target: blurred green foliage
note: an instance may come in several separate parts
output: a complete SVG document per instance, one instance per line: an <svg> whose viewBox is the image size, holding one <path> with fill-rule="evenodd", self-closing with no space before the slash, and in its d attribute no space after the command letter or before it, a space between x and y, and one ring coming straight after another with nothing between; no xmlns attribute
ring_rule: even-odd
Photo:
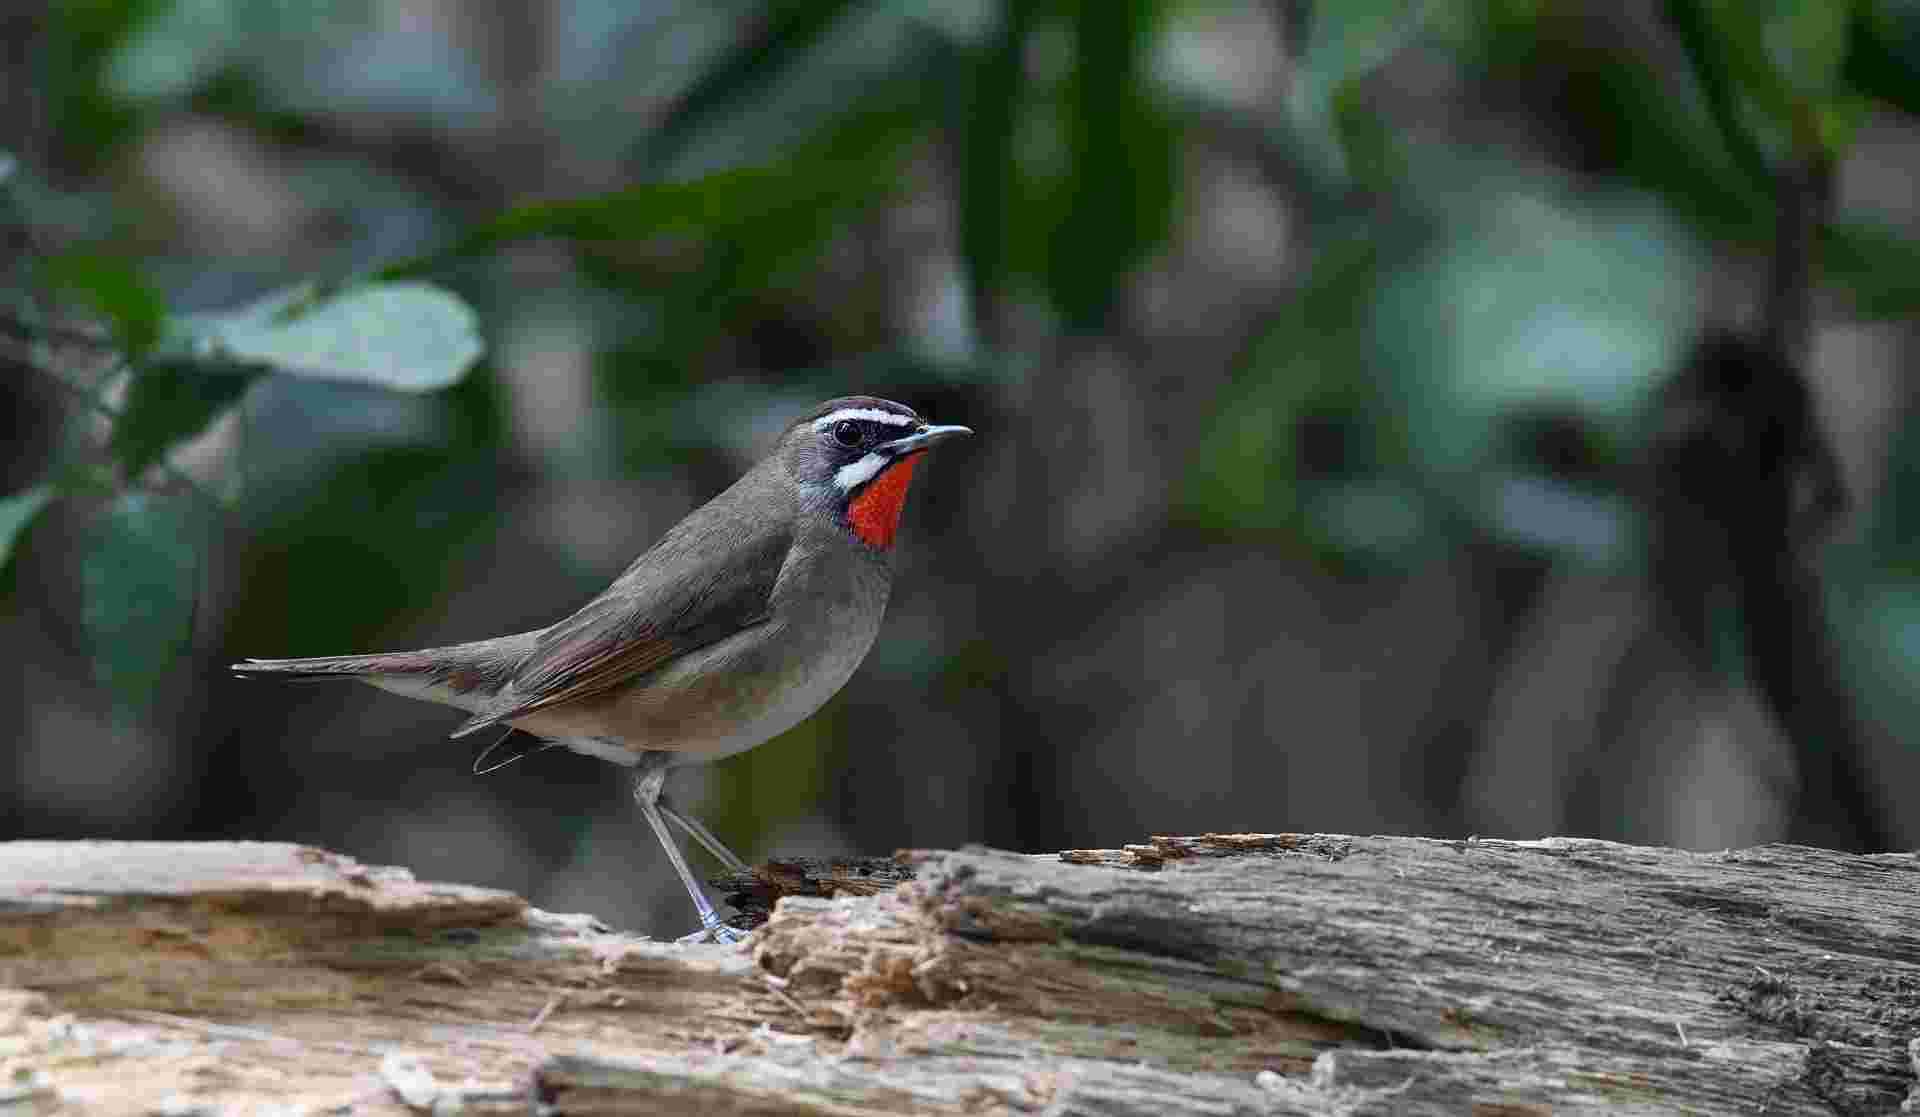
<svg viewBox="0 0 1920 1117"><path fill-rule="evenodd" d="M107 448L130 476L138 476L165 456L171 448L202 433L221 414L237 404L259 372L243 365L231 368L209 367L186 361L161 360L143 363L138 374L129 385L126 404L114 423Z"/></svg>
<svg viewBox="0 0 1920 1117"><path fill-rule="evenodd" d="M77 250L50 257L43 264L40 281L54 297L67 296L78 298L113 324L115 341L126 358L134 361L145 355L159 339L164 328L165 306L160 297L139 274L131 261L96 251Z"/></svg>
<svg viewBox="0 0 1920 1117"><path fill-rule="evenodd" d="M202 554L210 540L204 509L194 510L193 496L221 509L227 501L167 463L168 454L239 405L257 378L272 376L358 382L396 391L432 392L458 382L483 354L476 318L462 299L422 282L357 282L327 293L304 283L221 314L172 312L129 257L105 243L67 247L44 258L25 285L3 293L12 333L26 343L25 357L82 402L82 413L111 423L100 451L69 441L69 461L50 463L52 481L9 500L2 557L39 514L62 496L87 501L99 496L100 472L83 465L97 451L111 460L123 487L92 519L80 564L81 628L90 641L97 672L122 701L144 702L192 637ZM107 390L123 385L123 401L108 403ZM19 176L9 176L0 191L19 190ZM111 329L99 333L87 318L105 321ZM28 235L43 238L49 230L29 227Z"/></svg>
<svg viewBox="0 0 1920 1117"><path fill-rule="evenodd" d="M56 495L52 485L41 484L0 499L0 569L3 569L17 543L35 518Z"/></svg>
<svg viewBox="0 0 1920 1117"><path fill-rule="evenodd" d="M1580 420L1590 456L1618 463L1632 456L1654 393L1710 310L1698 297L1708 251L1744 253L1763 261L1773 239L1777 176L1799 159L1840 160L1870 100L1903 108L1920 85L1920 70L1899 68L1888 44L1920 27L1911 5L1781 3L1754 5L1675 0L1662 9L1693 70L1676 77L1616 43L1585 36L1575 6L1512 3L1316 5L1280 144L1316 177L1330 217L1366 206L1366 219L1330 222L1304 286L1249 349L1190 472L1185 498L1197 520L1223 530L1282 530L1330 557L1424 542L1404 557L1425 556L1440 539L1483 531L1572 560L1635 564L1640 536L1625 493L1557 478L1505 431L1533 410L1559 410ZM1493 80L1518 80L1556 65L1577 129L1619 186L1607 197L1470 152L1397 136L1361 93L1366 76L1396 51L1442 42ZM1918 242L1864 217L1841 214L1820 230L1820 279L1846 292L1856 315L1900 317L1920 309ZM1340 478L1315 477L1301 458L1300 437L1331 422L1345 432Z"/></svg>
<svg viewBox="0 0 1920 1117"><path fill-rule="evenodd" d="M96 671L104 684L125 695L143 699L151 693L191 637L204 527L188 499L132 490L116 497L92 523L79 570L83 598L81 622L92 643Z"/></svg>
<svg viewBox="0 0 1920 1117"><path fill-rule="evenodd" d="M711 355L724 341L772 337L767 381L797 393L844 380L850 353L870 386L991 384L1033 366L1013 347L1013 323L1037 319L1070 343L1116 331L1133 282L1177 241L1189 150L1231 123L1305 219L1297 280L1243 347L1177 473L1175 518L1212 536L1277 543L1323 563L1401 566L1481 537L1608 569L1637 564L1643 527L1615 468L1635 454L1653 395L1706 312L1696 297L1709 258L1763 260L1774 240L1778 176L1793 166L1841 164L1870 113L1920 113L1920 6L1900 0L1669 0L1658 7L1685 70L1628 40L1591 37L1575 6L1529 0L1367 0L1293 5L1280 94L1247 102L1170 48L1182 29L1229 6L1170 0L848 0L574 5L566 64L530 92L499 89L459 59L388 66L415 46L373 4L312 0L60 0L44 25L39 140L0 181L0 220L25 239L35 266L6 272L0 305L37 363L108 427L0 504L0 562L48 506L71 499L92 518L79 577L99 674L130 700L144 697L191 634L208 503L241 520L257 541L249 595L289 603L247 641L295 654L353 647L393 615L426 602L493 511L471 498L499 469L503 404L482 341L522 296L512 261L531 242L562 243L597 323L599 404L616 418L612 467L631 471L699 455L720 437L691 418L704 394L745 391ZM286 153L347 149L300 167L328 231L302 271L203 244L171 248L102 183L127 174L128 147L183 112L242 128ZM848 229L922 186L929 164L950 182L964 299L962 340L937 360L864 323L854 290L830 321L771 321L806 296ZM1416 51L1500 95L1550 89L1577 175L1446 140L1397 118L1376 87L1382 68ZM617 153L619 186L559 199L443 179L468 136L512 102ZM1920 240L1868 213L1835 213L1818 229L1817 276L1860 317L1904 317L1920 309ZM1878 662L1911 668L1913 573L1904 530L1881 528ZM251 436L217 485L175 468L175 452L230 416ZM1542 459L1527 432L1565 419L1580 469ZM304 599L298 587L332 579L361 587L349 606ZM433 167L397 175L419 143ZM1920 504L1904 471L1890 501ZM100 459L119 480L100 493Z"/></svg>

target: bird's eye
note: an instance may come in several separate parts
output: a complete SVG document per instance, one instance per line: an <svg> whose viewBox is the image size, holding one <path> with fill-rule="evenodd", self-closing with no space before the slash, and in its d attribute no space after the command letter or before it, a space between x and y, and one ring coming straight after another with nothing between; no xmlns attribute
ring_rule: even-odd
<svg viewBox="0 0 1920 1117"><path fill-rule="evenodd" d="M843 420L834 426L833 431L834 437L839 444L846 447L853 447L859 445L863 438L863 432L858 423L850 420Z"/></svg>

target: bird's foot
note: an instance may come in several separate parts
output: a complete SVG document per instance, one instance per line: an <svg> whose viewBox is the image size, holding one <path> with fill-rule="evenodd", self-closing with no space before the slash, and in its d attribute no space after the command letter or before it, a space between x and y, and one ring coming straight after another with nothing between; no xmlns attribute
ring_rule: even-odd
<svg viewBox="0 0 1920 1117"><path fill-rule="evenodd" d="M748 937L749 933L715 920L712 924L705 924L699 929L676 940L679 943L702 943L735 944L743 941Z"/></svg>

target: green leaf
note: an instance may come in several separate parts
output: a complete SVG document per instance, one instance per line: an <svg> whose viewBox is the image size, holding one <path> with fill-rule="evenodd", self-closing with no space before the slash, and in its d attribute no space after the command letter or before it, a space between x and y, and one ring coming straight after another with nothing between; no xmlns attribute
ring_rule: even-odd
<svg viewBox="0 0 1920 1117"><path fill-rule="evenodd" d="M1920 242L1900 235L1891 229L1868 221L1855 220L1835 223L1822 230L1820 246L1821 279L1847 289L1855 311L1870 317L1902 317L1920 313Z"/></svg>
<svg viewBox="0 0 1920 1117"><path fill-rule="evenodd" d="M1766 134L1756 135L1749 123L1774 124L1775 147L1784 149L1780 158L1839 157L1850 143L1861 110L1840 86L1860 4L1851 0L1783 0L1759 7L1736 0L1667 0L1666 14L1689 58L1726 145L1747 172L1762 175L1773 162L1762 149ZM1743 118L1742 109L1757 109Z"/></svg>
<svg viewBox="0 0 1920 1117"><path fill-rule="evenodd" d="M125 700L146 700L192 637L198 571L197 522L186 499L136 491L120 495L93 526L80 561L82 600L81 623L92 654L96 676Z"/></svg>
<svg viewBox="0 0 1920 1117"><path fill-rule="evenodd" d="M49 258L41 265L40 280L57 292L79 298L114 323L117 342L129 358L140 357L160 339L166 308L158 295L127 259L91 251L75 251Z"/></svg>
<svg viewBox="0 0 1920 1117"><path fill-rule="evenodd" d="M1378 139L1354 113L1361 81L1427 32L1437 6L1417 0L1344 0L1312 5L1307 41L1288 100L1288 111L1300 129L1319 170L1333 175L1380 169L1380 151L1372 148ZM1360 141L1362 148L1355 151L1352 141Z"/></svg>
<svg viewBox="0 0 1920 1117"><path fill-rule="evenodd" d="M1750 3L1721 0L1723 21L1737 27L1771 49L1766 52L1781 93L1794 100L1813 105L1828 100L1835 91L1849 46L1849 31L1856 0L1795 0L1780 5L1772 19L1763 22L1753 19Z"/></svg>
<svg viewBox="0 0 1920 1117"><path fill-rule="evenodd" d="M962 160L959 178L960 239L975 315L988 314L993 296L1000 294L1007 274L1011 207L1013 203L1014 139L1024 81L1025 54L1040 8L1039 0L1007 0L996 36L981 47L973 64L969 92L960 126Z"/></svg>
<svg viewBox="0 0 1920 1117"><path fill-rule="evenodd" d="M857 3L852 0L774 0L754 23L752 34L728 49L683 92L646 142L643 163L656 170L675 158L703 125L770 86L828 34Z"/></svg>
<svg viewBox="0 0 1920 1117"><path fill-rule="evenodd" d="M1457 215L1417 259L1390 271L1374 308L1372 358L1407 426L1409 452L1419 472L1458 502L1478 502L1483 471L1506 456L1510 416L1566 414L1614 439L1632 438L1662 382L1699 326L1703 261L1694 238L1663 209L1502 191L1495 185L1479 213Z"/></svg>
<svg viewBox="0 0 1920 1117"><path fill-rule="evenodd" d="M602 196L521 205L467 231L449 250L399 262L380 273L386 279L425 273L460 255L476 255L525 238L565 238L579 243L631 245L661 236L683 236L711 244L698 269L712 269L720 297L737 295L801 259L812 258L841 215L900 190L902 151L924 131L924 113L914 90L896 84L873 99L883 107L849 115L778 163L733 169L683 182L651 182ZM622 262L624 285L634 282L631 263Z"/></svg>
<svg viewBox="0 0 1920 1117"><path fill-rule="evenodd" d="M99 80L103 91L124 102L136 104L183 99L219 73L222 67L236 63L248 30L237 0L176 0L126 35L103 61ZM324 14L309 11L308 18Z"/></svg>
<svg viewBox="0 0 1920 1117"><path fill-rule="evenodd" d="M1920 12L1911 4L1904 5L1908 20L1904 44L1900 43L1902 29L1894 26L1892 5L1881 6L1869 0L1854 0L1841 78L1859 91L1895 107L1908 114L1920 117Z"/></svg>
<svg viewBox="0 0 1920 1117"><path fill-rule="evenodd" d="M1160 5L1149 0L1081 0L1074 26L1075 66L1067 88L1066 140L1069 178L1061 187L1056 204L1065 203L1052 227L1044 270L1045 283L1071 327L1096 329L1104 320L1124 279L1165 239L1171 220L1174 198L1174 130L1146 87L1146 56L1159 22Z"/></svg>
<svg viewBox="0 0 1920 1117"><path fill-rule="evenodd" d="M1221 393L1213 415L1195 445L1181 491L1182 510L1197 524L1224 532L1266 531L1304 538L1310 534L1303 488L1301 430L1309 416L1353 415L1369 410L1371 384L1352 370L1363 368L1362 335L1387 256L1373 233L1343 236L1338 228L1325 231L1327 242L1303 288L1276 311L1237 361L1231 382Z"/></svg>
<svg viewBox="0 0 1920 1117"><path fill-rule="evenodd" d="M129 476L136 476L162 457L170 447L202 433L219 414L240 398L259 373L257 369L236 365L215 365L185 360L157 360L138 366L119 417L115 420L109 448Z"/></svg>
<svg viewBox="0 0 1920 1117"><path fill-rule="evenodd" d="M55 491L51 485L38 485L0 500L0 570L4 570L17 543L37 516L53 499Z"/></svg>
<svg viewBox="0 0 1920 1117"><path fill-rule="evenodd" d="M785 239L796 225L814 221L819 215L866 203L898 186L899 154L906 142L920 132L919 106L898 97L884 97L885 108L853 115L780 162L721 171L688 181L651 182L603 195L515 207L468 230L446 251L393 264L379 274L388 280L424 274L451 258L481 254L516 240L547 237L589 242L633 242L663 235L732 236L751 230Z"/></svg>
<svg viewBox="0 0 1920 1117"><path fill-rule="evenodd" d="M1759 182L1770 181L1770 163L1741 120L1739 91L1736 87L1733 62L1729 56L1737 53L1725 39L1707 0L1667 0L1666 17L1689 60L1707 106L1726 147L1744 173ZM1756 60L1749 51L1741 56L1748 62L1741 70L1751 80L1765 65L1764 55Z"/></svg>
<svg viewBox="0 0 1920 1117"><path fill-rule="evenodd" d="M1391 189L1405 171L1404 161L1389 121L1365 102L1361 83L1351 81L1342 86L1332 105L1331 121L1342 150L1348 174L1355 181L1375 191L1382 192Z"/></svg>
<svg viewBox="0 0 1920 1117"><path fill-rule="evenodd" d="M44 135L57 143L58 161L84 174L95 175L124 153L120 146L139 125L139 116L104 87L103 73L115 48L138 28L173 5L172 0L87 0L39 6L33 50L37 98Z"/></svg>
<svg viewBox="0 0 1920 1117"><path fill-rule="evenodd" d="M1587 76L1596 84L1585 107L1592 115L1593 133L1610 141L1622 172L1630 181L1655 194L1710 236L1752 244L1770 243L1774 232L1774 200L1770 180L1758 181L1729 156L1725 143L1716 143L1711 122L1677 104L1672 84L1637 55L1610 51L1593 59Z"/></svg>
<svg viewBox="0 0 1920 1117"><path fill-rule="evenodd" d="M333 295L321 295L313 284L300 284L274 293L238 310L180 318L177 325L190 339L194 357L264 364L280 372L315 378L359 382L402 391L428 392L459 382L484 353L476 314L462 300L441 288L422 282L388 282L359 285Z"/></svg>
<svg viewBox="0 0 1920 1117"><path fill-rule="evenodd" d="M690 181L652 183L597 197L519 206L473 229L460 243L457 254L470 254L512 240L538 236L553 236L584 240L626 239L678 232L696 232L713 225L734 222L749 212L754 199L786 198L792 192L783 188L788 169L781 166L759 166L726 171Z"/></svg>

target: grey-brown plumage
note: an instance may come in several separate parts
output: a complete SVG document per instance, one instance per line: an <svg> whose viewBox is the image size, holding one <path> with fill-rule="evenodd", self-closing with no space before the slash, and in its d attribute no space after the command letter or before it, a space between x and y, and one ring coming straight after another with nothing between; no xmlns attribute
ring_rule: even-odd
<svg viewBox="0 0 1920 1117"><path fill-rule="evenodd" d="M679 758L708 759L752 748L809 716L846 682L872 645L884 612L892 577L888 550L914 460L928 447L967 428L932 427L904 405L871 397L847 397L822 403L790 426L771 454L731 487L677 524L606 589L574 614L544 629L448 647L369 655L245 661L235 671L293 678L352 678L401 694L457 707L471 714L454 736L502 724L642 771L636 796L692 894L707 932L727 938L661 819L675 821L731 868L745 867L701 826L660 797L665 770Z"/></svg>

